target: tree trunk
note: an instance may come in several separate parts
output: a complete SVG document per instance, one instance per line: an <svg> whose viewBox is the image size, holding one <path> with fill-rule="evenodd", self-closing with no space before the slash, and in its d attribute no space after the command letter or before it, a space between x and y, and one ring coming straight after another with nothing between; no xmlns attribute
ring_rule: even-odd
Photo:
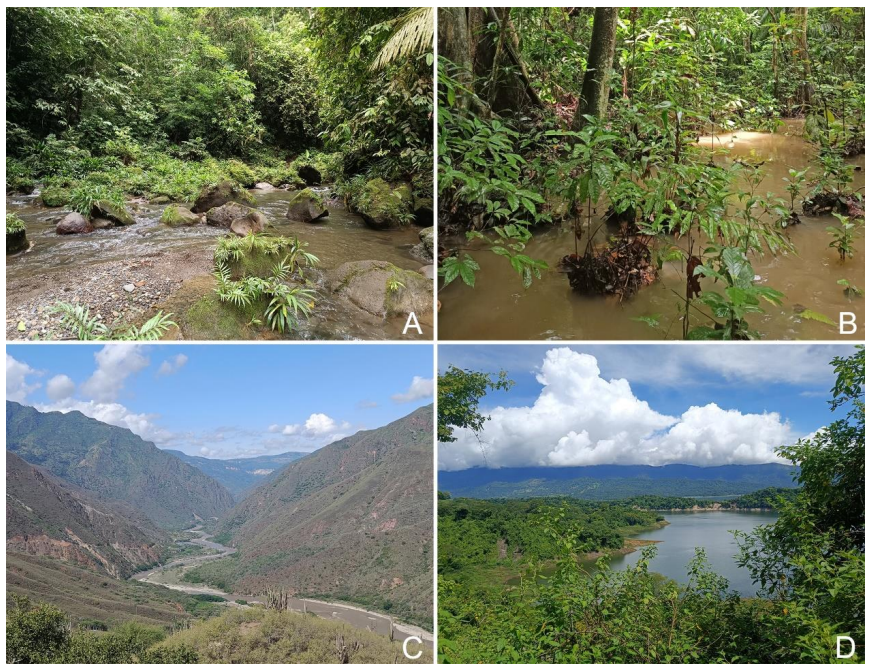
<svg viewBox="0 0 872 672"><path fill-rule="evenodd" d="M804 80L800 86L799 95L799 101L802 107L803 113L810 106L813 94L811 66L810 56L808 50L807 32L808 22L808 7L799 7L794 9L798 25L798 29L796 36L799 55L802 61L804 77Z"/></svg>
<svg viewBox="0 0 872 672"><path fill-rule="evenodd" d="M609 87L616 45L616 34L619 8L596 8L587 65L577 109L573 121L573 128L577 130L583 127L586 121L583 115L589 115L599 118L605 116L608 104Z"/></svg>
<svg viewBox="0 0 872 672"><path fill-rule="evenodd" d="M462 7L439 8L438 25L438 51L439 55L452 62L457 68L450 74L471 92L473 85L473 68L471 46L471 41L467 17L467 9ZM462 108L469 107L469 94L457 92L457 105Z"/></svg>

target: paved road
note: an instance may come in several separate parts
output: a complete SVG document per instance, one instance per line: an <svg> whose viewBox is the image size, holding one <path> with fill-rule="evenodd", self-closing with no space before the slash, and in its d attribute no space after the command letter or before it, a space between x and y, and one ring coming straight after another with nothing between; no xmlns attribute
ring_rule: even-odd
<svg viewBox="0 0 872 672"><path fill-rule="evenodd" d="M347 605L292 597L289 601L289 610L315 614L323 618L342 621L361 629L366 629L386 636L390 634L392 624L395 639L403 639L410 636L420 637L432 650L433 644L433 635L420 628L395 622L390 616ZM195 556L191 556L178 559L161 566L135 574L132 579L149 583L192 594L210 594L225 597L229 606L238 606L235 600L244 600L250 603L263 603L262 597L224 592L218 589L169 581L165 575L167 570L196 567L236 553L236 549L214 542L198 525L190 530L199 536L188 543L219 552ZM410 651L414 651L414 646L410 645Z"/></svg>

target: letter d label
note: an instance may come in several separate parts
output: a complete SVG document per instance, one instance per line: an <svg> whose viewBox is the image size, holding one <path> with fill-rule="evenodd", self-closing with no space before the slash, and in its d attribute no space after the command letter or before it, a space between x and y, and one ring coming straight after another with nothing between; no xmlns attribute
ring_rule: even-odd
<svg viewBox="0 0 872 672"><path fill-rule="evenodd" d="M850 658L854 656L855 652L855 642L851 637L847 636L836 636L836 646L837 650L836 654L836 658L843 659ZM842 654L842 641L846 641L850 642L850 653Z"/></svg>

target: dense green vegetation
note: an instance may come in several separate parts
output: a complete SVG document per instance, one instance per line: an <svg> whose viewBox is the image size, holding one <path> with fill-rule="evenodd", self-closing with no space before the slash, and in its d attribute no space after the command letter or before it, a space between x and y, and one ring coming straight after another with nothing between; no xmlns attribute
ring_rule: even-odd
<svg viewBox="0 0 872 672"><path fill-rule="evenodd" d="M565 537L571 537L577 554L623 548L625 536L630 530L656 526L663 517L623 503L598 503L561 499L502 500L479 500L460 498L440 501L438 509L439 543L439 571L443 576L467 569L498 565L516 566L519 561L551 560L559 555ZM556 535L543 535L544 524L554 520Z"/></svg>
<svg viewBox="0 0 872 672"><path fill-rule="evenodd" d="M13 609L7 609L6 638L6 663L198 663L198 655L192 648L185 646L164 647L159 644L167 635L164 630L131 621L109 631L80 629L72 630L68 627L68 616L62 610L47 604L32 605L27 598L15 598Z"/></svg>
<svg viewBox="0 0 872 672"><path fill-rule="evenodd" d="M655 495L646 495L633 497L625 501L628 505L648 510L679 510L699 508L704 509L718 508L743 510L758 509L779 509L782 498L792 502L796 497L797 489L770 487L734 498L715 500L700 498L676 497L670 497Z"/></svg>
<svg viewBox="0 0 872 672"><path fill-rule="evenodd" d="M67 203L86 216L95 200L123 203L124 195L163 196L176 201L193 201L203 186L229 180L247 188L262 180L275 184L304 182L313 168L325 182L348 181L358 175L410 182L424 195L430 195L432 101L427 16L401 9L185 8L16 8L7 10L7 189L29 191L39 181L52 205ZM426 27L424 40L410 41L397 34L410 23Z"/></svg>
<svg viewBox="0 0 872 672"><path fill-rule="evenodd" d="M439 220L442 233L464 235L471 247L459 240L444 256L440 273L446 285L459 280L474 287L482 248L507 259L527 288L558 260L533 258L525 251L532 236L546 226L565 222L575 234L559 265L574 291L590 296L615 295L622 300L656 281L664 265L674 266L687 287L675 292L674 312L636 317L665 334L676 320L685 339L744 340L760 336L746 318L783 303L785 287L770 287L754 277L756 260L795 253L788 231L804 217L835 213L843 222L830 232L841 263L848 263L863 213L862 196L852 185L853 168L845 159L864 152L864 9L850 8L517 8L456 8L440 10L439 117ZM791 165L782 196L764 191L765 160L729 160L712 136L744 130L774 133L791 118L802 120L802 132L816 155L810 165ZM799 318L832 323L826 316L805 309Z"/></svg>
<svg viewBox="0 0 872 672"><path fill-rule="evenodd" d="M843 662L863 662L865 638L865 398L865 351L861 346L854 355L833 359L836 376L831 405L834 421L812 437L778 450L779 455L797 466L797 489L787 495L770 490L736 500L736 506L752 506L777 499L778 521L738 536L740 566L747 568L759 590L756 598L742 599L725 580L710 569L701 548L688 568L688 582L679 584L648 571L657 545L642 549L638 563L621 572L610 571L606 558L599 559L595 573L584 568L578 558L593 547L614 548L621 542L608 533L623 522L647 522L656 513L637 510L624 503L563 502L550 507L540 500L485 502L451 498L443 492L439 502L439 655L444 662L567 663L753 663L836 662L836 635L849 635L857 644L857 655ZM506 576L494 568L523 561L530 565L517 586L505 585ZM638 498L636 504L681 503L673 498ZM547 580L540 580L543 559L554 569Z"/></svg>

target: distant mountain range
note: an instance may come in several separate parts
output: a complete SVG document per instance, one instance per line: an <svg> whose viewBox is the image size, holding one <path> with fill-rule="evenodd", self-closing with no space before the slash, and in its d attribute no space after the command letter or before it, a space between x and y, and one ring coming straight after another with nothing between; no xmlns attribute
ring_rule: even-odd
<svg viewBox="0 0 872 672"><path fill-rule="evenodd" d="M288 452L276 455L267 455L248 458L223 459L213 459L188 455L180 451L165 449L166 452L197 468L205 474L215 479L231 492L237 499L253 487L262 483L277 471L308 454L304 452Z"/></svg>
<svg viewBox="0 0 872 672"><path fill-rule="evenodd" d="M225 487L196 468L137 436L130 431L94 420L77 411L42 413L33 408L6 401L6 433L7 449L32 465L42 467L56 477L86 490L104 500L124 502L163 529L183 529L201 519L218 518L234 505L234 498Z"/></svg>
<svg viewBox="0 0 872 672"><path fill-rule="evenodd" d="M438 475L438 490L450 493L453 497L490 498L519 498L562 495L591 500L610 500L645 495L696 497L720 497L746 494L769 487L796 487L792 477L794 466L770 463L757 465L731 465L704 467L676 464L656 467L644 465L602 465L578 467L540 467L489 469L481 467L458 471L440 471Z"/></svg>
<svg viewBox="0 0 872 672"><path fill-rule="evenodd" d="M16 455L6 451L6 550L46 557L52 557L100 570L115 578L126 578L143 566L151 566L158 561L169 540L166 534L131 508L119 502L103 501L81 489L61 481L43 469L29 464Z"/></svg>
<svg viewBox="0 0 872 672"><path fill-rule="evenodd" d="M228 540L240 550L234 557L204 566L204 573L214 567L222 580L241 592L256 593L270 586L282 586L305 595L349 600L428 624L432 618L432 475L432 404L378 429L359 432L295 461L248 496L222 519L215 539Z"/></svg>

